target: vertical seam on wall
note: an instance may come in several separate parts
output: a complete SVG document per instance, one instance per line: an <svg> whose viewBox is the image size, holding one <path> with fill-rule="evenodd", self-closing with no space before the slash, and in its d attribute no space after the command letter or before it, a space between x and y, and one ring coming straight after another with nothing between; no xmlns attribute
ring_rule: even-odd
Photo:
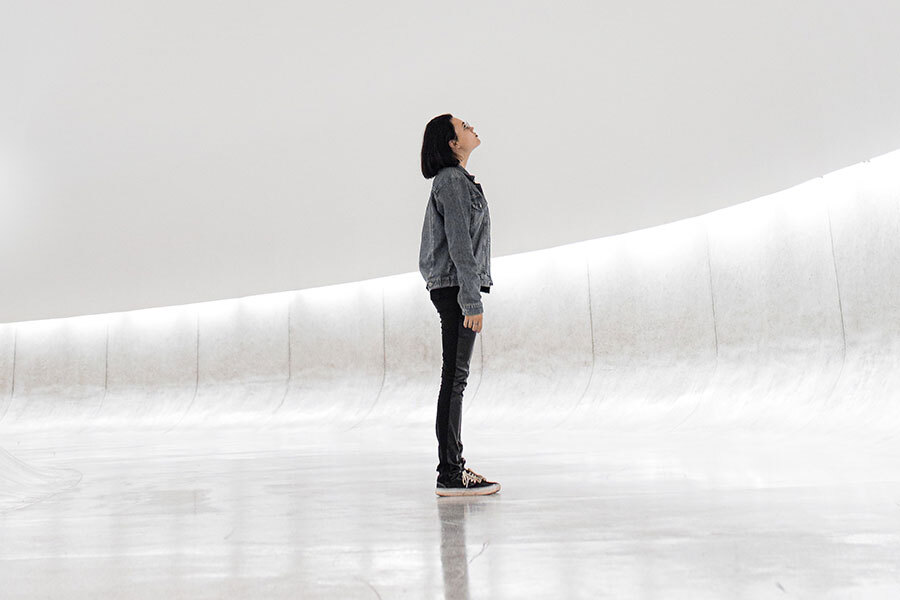
<svg viewBox="0 0 900 600"><path fill-rule="evenodd" d="M108 392L108 371L109 341L109 315L106 318L106 338L105 363L104 392L99 405L93 414L92 420L98 418L104 405ZM83 426L80 431L84 429Z"/></svg>
<svg viewBox="0 0 900 600"><path fill-rule="evenodd" d="M107 395L108 391L108 377L109 367L108 363L109 353L109 317L107 317L106 328L106 346L105 369L104 395L101 401L100 407L98 407L98 414L99 412L99 408L102 407Z"/></svg>
<svg viewBox="0 0 900 600"><path fill-rule="evenodd" d="M593 326L591 289L590 270L590 263L588 257L586 257L586 273L589 316L589 320L591 343L591 369L587 383L576 405L576 407L580 404L586 393L591 383L595 365L595 342Z"/></svg>
<svg viewBox="0 0 900 600"><path fill-rule="evenodd" d="M167 429L164 433L167 433L179 425L191 409L197 396L199 385L199 362L200 348L199 309L197 309L195 322L196 324L196 354L195 377L195 387L193 395L189 404L177 422Z"/></svg>
<svg viewBox="0 0 900 600"><path fill-rule="evenodd" d="M559 426L568 419L581 403L587 391L590 387L595 367L595 342L593 326L590 269L590 260L589 251L585 251L585 260L587 288L587 301L589 313L589 322L591 342L591 366L587 382L581 394L575 404L566 415L554 428Z"/></svg>
<svg viewBox="0 0 900 600"><path fill-rule="evenodd" d="M383 346L382 353L383 359L382 380L376 396L368 410L359 421L348 429L349 430L354 429L364 421L372 411L376 405L384 388L386 373L386 329L385 325L386 321L385 310L385 295L383 283L381 288L382 302L382 336Z"/></svg>
<svg viewBox="0 0 900 600"><path fill-rule="evenodd" d="M292 299L288 299L287 324L287 356L288 376L285 385L285 389L281 400L278 406L273 410L271 414L275 414L280 410L286 399L289 390L292 377L291 358L292 360L291 349L291 313L293 304Z"/></svg>
<svg viewBox="0 0 900 600"><path fill-rule="evenodd" d="M715 346L715 360L714 367L707 380L707 384L704 388L704 392L709 387L709 383L713 378L718 368L719 360L719 353L717 327L717 318L715 308L715 299L714 288L712 280L711 255L711 249L708 232L709 230L707 221L704 218L699 221L704 233L705 245L705 251L707 259L708 285L711 303L712 320ZM702 395L687 415L676 425L671 429L673 431L685 423L697 410L702 403Z"/></svg>
<svg viewBox="0 0 900 600"><path fill-rule="evenodd" d="M846 355L846 338L840 290L839 279L836 261L834 246L833 234L830 216L830 212L828 207L826 204L826 214L828 222L829 232L829 237L831 248L832 262L834 270L839 312L841 325L842 334L843 354Z"/></svg>
<svg viewBox="0 0 900 600"><path fill-rule="evenodd" d="M715 307L715 297L714 288L712 280L711 257L711 251L708 232L708 226L705 220L702 224L706 241L706 250L708 274L708 279L711 303L712 316L714 336L716 356L716 364L718 364L719 357L719 353L717 329L717 317Z"/></svg>
<svg viewBox="0 0 900 600"><path fill-rule="evenodd" d="M17 332L18 328L16 324L13 329L14 333L13 355L12 366L11 385L8 403L4 409L3 414L0 414L0 421L3 421L13 401L14 396L15 382L16 361L17 339Z"/></svg>
<svg viewBox="0 0 900 600"><path fill-rule="evenodd" d="M832 262L834 271L837 296L842 335L842 351L841 366L832 386L824 400L826 403L830 399L841 377L846 360L846 338L840 289L838 272L836 262L832 227L830 215L830 211L828 203L826 201L826 215L828 224L829 238L831 249Z"/></svg>

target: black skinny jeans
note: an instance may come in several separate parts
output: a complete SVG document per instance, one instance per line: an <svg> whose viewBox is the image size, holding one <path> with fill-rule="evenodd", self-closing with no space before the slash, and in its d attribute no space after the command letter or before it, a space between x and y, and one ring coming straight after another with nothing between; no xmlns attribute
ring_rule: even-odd
<svg viewBox="0 0 900 600"><path fill-rule="evenodd" d="M470 361L477 333L470 328L464 326L464 316L458 303L459 286L430 289L431 300L440 315L442 335L442 359L441 382L437 405L436 428L439 461L437 469L441 480L459 477L465 466L465 460L462 455L463 445L461 441L461 422L463 393L466 388Z"/></svg>

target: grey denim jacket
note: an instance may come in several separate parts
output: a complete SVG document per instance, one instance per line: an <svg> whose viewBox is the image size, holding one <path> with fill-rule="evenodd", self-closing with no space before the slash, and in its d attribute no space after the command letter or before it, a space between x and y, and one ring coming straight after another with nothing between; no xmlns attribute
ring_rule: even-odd
<svg viewBox="0 0 900 600"><path fill-rule="evenodd" d="M474 176L468 173L461 165L443 168L435 175L423 223L419 259L419 269L428 290L459 285L458 302L464 315L475 315L483 313L480 291L488 292L493 283L490 270L491 250L489 209L480 183L475 183Z"/></svg>

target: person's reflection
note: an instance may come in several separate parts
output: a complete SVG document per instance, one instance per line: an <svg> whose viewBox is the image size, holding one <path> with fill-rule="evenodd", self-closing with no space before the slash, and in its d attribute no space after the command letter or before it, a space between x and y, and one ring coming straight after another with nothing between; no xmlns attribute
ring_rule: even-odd
<svg viewBox="0 0 900 600"><path fill-rule="evenodd" d="M498 500L489 500L484 496L460 496L458 497L442 497L437 500L439 517L441 525L441 557L445 600L469 600L468 564L484 552L487 542L471 558L467 556L466 539L466 519L483 511L491 512L491 505ZM482 529L476 519L476 532Z"/></svg>
<svg viewBox="0 0 900 600"><path fill-rule="evenodd" d="M478 504L478 497L469 496L465 497L447 497L439 498L437 502L441 528L441 558L444 587L444 600L469 600L468 569L465 529L465 520L470 504Z"/></svg>

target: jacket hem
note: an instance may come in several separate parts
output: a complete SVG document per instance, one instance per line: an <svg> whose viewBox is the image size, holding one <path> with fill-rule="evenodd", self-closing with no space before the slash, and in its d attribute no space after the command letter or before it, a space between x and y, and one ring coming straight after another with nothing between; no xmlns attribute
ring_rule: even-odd
<svg viewBox="0 0 900 600"><path fill-rule="evenodd" d="M458 275L452 275L433 278L426 281L426 290L431 290L436 288L449 287L460 285ZM486 275L479 275L479 284L482 286L491 287L493 283L492 279Z"/></svg>

